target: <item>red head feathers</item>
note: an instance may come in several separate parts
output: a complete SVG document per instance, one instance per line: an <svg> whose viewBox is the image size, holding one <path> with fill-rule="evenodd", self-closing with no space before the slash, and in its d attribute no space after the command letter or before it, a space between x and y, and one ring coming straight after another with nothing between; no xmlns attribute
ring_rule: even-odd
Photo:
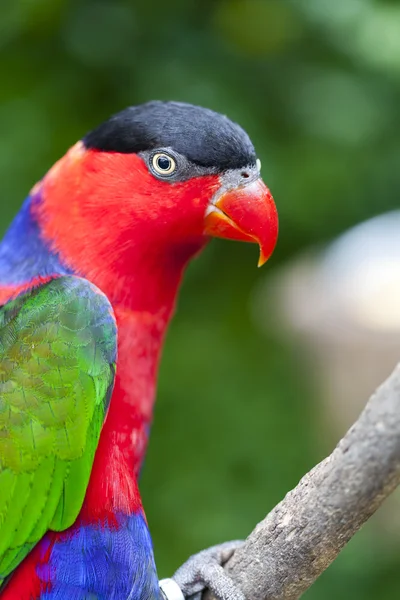
<svg viewBox="0 0 400 600"><path fill-rule="evenodd" d="M128 108L112 117L77 144L51 169L41 184L42 200L33 206L43 235L65 264L97 284L112 300L121 301L128 297L131 308L153 311L163 302L172 303L183 269L187 262L204 244L209 236L258 242L261 250L260 265L271 255L277 239L277 214L271 194L260 178L259 165L250 139L239 126L220 114L202 108L176 102L151 102L140 106Z"/></svg>

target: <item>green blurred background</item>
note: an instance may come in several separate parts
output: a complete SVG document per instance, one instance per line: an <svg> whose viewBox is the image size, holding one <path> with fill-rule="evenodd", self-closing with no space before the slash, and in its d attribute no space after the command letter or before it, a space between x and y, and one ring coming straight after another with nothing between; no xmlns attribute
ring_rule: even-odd
<svg viewBox="0 0 400 600"><path fill-rule="evenodd" d="M257 251L254 246L214 241L188 271L180 299L178 314L169 332L161 370L155 419L141 486L161 577L169 575L189 554L219 541L243 537L331 447L322 443L313 371L290 340L276 329L273 311L263 333L249 310L255 286L308 246L325 243L354 223L398 205L400 146L400 3L394 0L151 0L0 0L0 122L1 230L5 228L32 185L69 146L111 113L129 105L155 98L181 100L203 105L225 113L248 129L261 158L263 176L275 196L280 216L280 241L272 261L261 271L256 269ZM390 599L400 596L400 543L389 550L364 528L307 594L308 599Z"/></svg>

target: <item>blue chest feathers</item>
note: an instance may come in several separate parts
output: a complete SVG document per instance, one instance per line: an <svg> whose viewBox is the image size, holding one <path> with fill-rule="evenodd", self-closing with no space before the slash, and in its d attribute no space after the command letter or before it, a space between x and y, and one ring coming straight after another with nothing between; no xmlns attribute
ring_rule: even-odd
<svg viewBox="0 0 400 600"><path fill-rule="evenodd" d="M48 563L44 566L37 567L38 577L44 581L50 583L49 590L42 593L40 600L159 600L160 595L151 539L144 517L140 514L118 517L118 528L101 527L96 525L85 525L66 532L53 546ZM46 552L45 543L42 550Z"/></svg>

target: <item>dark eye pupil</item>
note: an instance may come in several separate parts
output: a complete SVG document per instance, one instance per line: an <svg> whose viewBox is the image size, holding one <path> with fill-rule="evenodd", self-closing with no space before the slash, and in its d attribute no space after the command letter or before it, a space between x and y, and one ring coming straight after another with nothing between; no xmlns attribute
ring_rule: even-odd
<svg viewBox="0 0 400 600"><path fill-rule="evenodd" d="M165 156L162 156L157 159L157 166L162 170L169 170L171 166L171 162L169 158Z"/></svg>

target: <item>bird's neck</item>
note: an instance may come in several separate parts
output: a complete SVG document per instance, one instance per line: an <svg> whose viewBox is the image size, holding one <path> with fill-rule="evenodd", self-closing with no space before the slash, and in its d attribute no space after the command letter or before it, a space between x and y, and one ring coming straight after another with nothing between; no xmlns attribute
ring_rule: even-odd
<svg viewBox="0 0 400 600"><path fill-rule="evenodd" d="M142 507L137 487L137 481L145 453L152 420L159 362L166 332L172 316L184 266L175 270L161 270L144 261L144 265L137 269L134 279L127 276L122 280L104 279L98 280L94 274L84 274L104 291L112 302L118 324L118 356L115 386L107 418L102 431L83 510L87 511L89 518L109 518L114 511L120 511L128 515ZM141 285L136 275L140 271L143 276Z"/></svg>
<svg viewBox="0 0 400 600"><path fill-rule="evenodd" d="M117 305L115 309L119 333L117 375L113 394L107 418L103 428L83 509L89 518L109 518L114 511L130 514L141 508L140 496L138 492L137 481L147 445L149 431L151 424L155 397L157 374L162 345L169 318L168 312L155 315L134 312Z"/></svg>

